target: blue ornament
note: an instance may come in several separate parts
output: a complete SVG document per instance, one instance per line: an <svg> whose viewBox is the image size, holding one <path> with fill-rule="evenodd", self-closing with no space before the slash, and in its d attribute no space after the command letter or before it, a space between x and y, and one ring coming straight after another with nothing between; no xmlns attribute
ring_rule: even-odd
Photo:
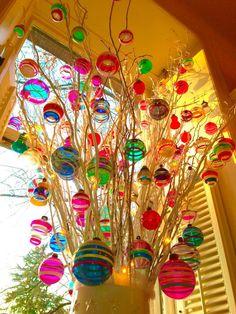
<svg viewBox="0 0 236 314"><path fill-rule="evenodd" d="M61 252L65 250L67 245L67 241L65 235L63 233L57 232L51 237L49 246L53 252L57 252L57 253Z"/></svg>

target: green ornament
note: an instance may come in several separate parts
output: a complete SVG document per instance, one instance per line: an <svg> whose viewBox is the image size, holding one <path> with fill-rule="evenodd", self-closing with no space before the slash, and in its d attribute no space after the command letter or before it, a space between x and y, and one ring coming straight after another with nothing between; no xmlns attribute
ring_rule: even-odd
<svg viewBox="0 0 236 314"><path fill-rule="evenodd" d="M19 24L21 25L17 25L14 27L14 31L17 35L17 39L18 38L20 39L24 37L25 33L25 28L23 24Z"/></svg>
<svg viewBox="0 0 236 314"><path fill-rule="evenodd" d="M75 27L72 31L72 38L74 42L78 43L82 43L85 39L87 34L86 33L85 29L82 27Z"/></svg>
<svg viewBox="0 0 236 314"><path fill-rule="evenodd" d="M136 162L144 158L144 157L146 153L146 148L144 143L139 139L131 139L127 141L124 148L126 158L131 161Z"/></svg>
<svg viewBox="0 0 236 314"><path fill-rule="evenodd" d="M149 73L152 69L152 62L148 59L143 59L138 63L138 67L140 74L145 74Z"/></svg>
<svg viewBox="0 0 236 314"><path fill-rule="evenodd" d="M22 134L21 133L17 141L13 142L11 146L12 150L20 154L21 154L25 151L28 150L28 146L26 144L25 133Z"/></svg>
<svg viewBox="0 0 236 314"><path fill-rule="evenodd" d="M87 167L86 172L87 176L90 181L96 183L97 181L98 186L102 186L106 185L109 181L111 176L112 168L112 166L110 160L104 157L99 157L98 160L98 169L97 174L98 172L98 177L96 177L96 158L93 158L89 163Z"/></svg>

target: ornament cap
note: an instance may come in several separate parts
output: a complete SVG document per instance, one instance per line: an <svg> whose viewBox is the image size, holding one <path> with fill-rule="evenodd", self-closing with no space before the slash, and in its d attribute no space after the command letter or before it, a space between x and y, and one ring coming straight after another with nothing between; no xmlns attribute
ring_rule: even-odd
<svg viewBox="0 0 236 314"><path fill-rule="evenodd" d="M58 258L58 254L54 253L52 255L53 258Z"/></svg>
<svg viewBox="0 0 236 314"><path fill-rule="evenodd" d="M46 216L42 216L41 219L45 221L48 221L48 217Z"/></svg>
<svg viewBox="0 0 236 314"><path fill-rule="evenodd" d="M168 259L173 260L178 260L178 254L170 254L170 258Z"/></svg>

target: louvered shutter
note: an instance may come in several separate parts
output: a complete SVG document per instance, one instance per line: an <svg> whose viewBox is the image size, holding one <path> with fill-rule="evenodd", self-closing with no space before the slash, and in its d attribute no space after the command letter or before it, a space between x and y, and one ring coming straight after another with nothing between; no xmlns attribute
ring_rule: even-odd
<svg viewBox="0 0 236 314"><path fill-rule="evenodd" d="M219 238L219 234L214 233L219 231L218 230L215 225L215 219L213 225L209 205L213 207L213 202L209 202L203 182L198 182L193 190L190 194L189 197L194 210L198 212L198 219L194 222L194 226L199 227L203 232L205 237L204 242L198 249L200 253L201 263L197 275L197 284L192 295L183 302L176 302L176 313L193 314L203 314L207 313L216 314L233 314L229 307L228 297L227 297L224 274L221 258L223 257L218 254L225 254L221 249L219 253L218 244L216 238ZM215 209L212 207L211 211Z"/></svg>

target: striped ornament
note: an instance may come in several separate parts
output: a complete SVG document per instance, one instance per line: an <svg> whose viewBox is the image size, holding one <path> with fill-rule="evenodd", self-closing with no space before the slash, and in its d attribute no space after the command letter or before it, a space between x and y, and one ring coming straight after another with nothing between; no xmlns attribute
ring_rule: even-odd
<svg viewBox="0 0 236 314"><path fill-rule="evenodd" d="M85 75L89 74L92 69L92 65L90 61L84 58L80 57L75 60L74 67L75 71L79 73L81 75Z"/></svg>
<svg viewBox="0 0 236 314"><path fill-rule="evenodd" d="M164 166L159 166L161 167L157 169L154 174L154 181L156 185L156 186L161 187L167 186L170 182L171 180L171 176L168 170L164 168L162 167Z"/></svg>
<svg viewBox="0 0 236 314"><path fill-rule="evenodd" d="M110 248L103 242L96 238L94 240L88 241L82 244L75 254L73 266L72 270L75 276L78 281L85 285L94 286L99 285L103 283L111 276L114 264L114 260L112 252Z"/></svg>
<svg viewBox="0 0 236 314"><path fill-rule="evenodd" d="M47 222L48 218L45 216L44 215L41 219L37 219L32 221L31 224L31 234L30 243L32 243L34 245L39 245L41 242L42 236L46 236L48 233L52 231L52 227L50 223Z"/></svg>
<svg viewBox="0 0 236 314"><path fill-rule="evenodd" d="M206 168L208 169L203 170L203 173L202 171L201 176L202 180L211 187L215 186L218 180L218 172L214 169Z"/></svg>
<svg viewBox="0 0 236 314"><path fill-rule="evenodd" d="M146 148L144 142L139 139L131 139L127 141L124 147L124 150L126 158L131 161L136 162L144 158L146 154Z"/></svg>
<svg viewBox="0 0 236 314"><path fill-rule="evenodd" d="M174 254L170 256L170 260L166 262L160 267L160 271L158 277L160 286L162 291L169 297L174 299L179 300L183 299L189 296L193 291L195 287L196 281L195 275L193 271L189 265L185 262L179 259L178 260L178 255Z"/></svg>
<svg viewBox="0 0 236 314"><path fill-rule="evenodd" d="M151 266L153 258L153 251L151 247L147 242L143 240L138 236L135 241L131 244L130 253L131 260L132 260L136 269L143 269L148 268Z"/></svg>
<svg viewBox="0 0 236 314"><path fill-rule="evenodd" d="M57 254L53 254L52 257L49 258L44 260L40 266L39 269L39 279L44 283L47 285L49 285L57 283L62 277L64 273L64 266L60 259L58 258Z"/></svg>
<svg viewBox="0 0 236 314"><path fill-rule="evenodd" d="M204 236L201 230L198 228L189 224L183 231L183 232L182 236L186 243L191 246L193 247L197 247L201 245L202 244L204 240Z"/></svg>
<svg viewBox="0 0 236 314"><path fill-rule="evenodd" d="M72 200L72 204L73 210L80 212L83 212L87 210L90 206L90 200L89 196L85 193L83 189L80 189L79 192L74 195L73 194Z"/></svg>
<svg viewBox="0 0 236 314"><path fill-rule="evenodd" d="M52 251L58 253L59 253L65 250L67 246L67 242L66 237L63 233L59 232L57 232L51 237L49 245Z"/></svg>
<svg viewBox="0 0 236 314"><path fill-rule="evenodd" d="M27 78L31 78L37 76L37 75L39 72L39 67L37 63L32 59L25 59L21 61L19 65L19 69L22 75Z"/></svg>
<svg viewBox="0 0 236 314"><path fill-rule="evenodd" d="M93 158L89 163L86 170L87 175L88 179L92 182L97 182L98 184L98 186L102 186L106 185L109 181L111 176L112 171L112 167L111 163L109 159L104 157L98 157L98 179L96 176L96 158Z"/></svg>
<svg viewBox="0 0 236 314"><path fill-rule="evenodd" d="M64 114L64 110L63 109L59 104L50 102L45 105L43 109L43 116L46 121L53 124L54 123L58 123L62 118Z"/></svg>

